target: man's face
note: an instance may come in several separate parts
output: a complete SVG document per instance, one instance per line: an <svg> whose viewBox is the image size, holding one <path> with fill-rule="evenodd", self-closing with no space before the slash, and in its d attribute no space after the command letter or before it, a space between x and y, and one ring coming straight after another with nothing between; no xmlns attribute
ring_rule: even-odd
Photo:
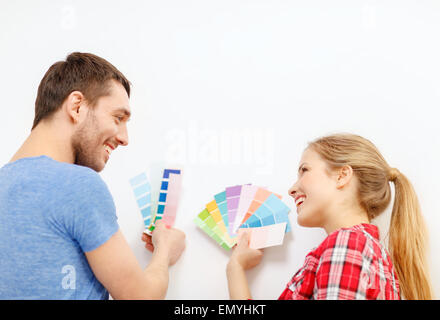
<svg viewBox="0 0 440 320"><path fill-rule="evenodd" d="M76 164L88 167L99 172L103 169L110 156L111 152L120 145L124 146L128 144L127 122L130 116L129 99L127 93L122 85L115 81L111 81L112 84L109 95L99 98L96 106L88 109L87 117L79 127L72 137L72 146Z"/></svg>

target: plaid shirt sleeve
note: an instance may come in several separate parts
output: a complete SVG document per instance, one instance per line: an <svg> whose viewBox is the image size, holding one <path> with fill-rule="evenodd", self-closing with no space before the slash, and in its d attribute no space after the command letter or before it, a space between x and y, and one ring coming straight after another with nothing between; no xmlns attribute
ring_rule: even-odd
<svg viewBox="0 0 440 320"><path fill-rule="evenodd" d="M328 236L321 245L307 256L304 266L296 273L279 299L399 299L397 279L395 279L390 260L386 253L374 239L362 232L347 229L343 229Z"/></svg>

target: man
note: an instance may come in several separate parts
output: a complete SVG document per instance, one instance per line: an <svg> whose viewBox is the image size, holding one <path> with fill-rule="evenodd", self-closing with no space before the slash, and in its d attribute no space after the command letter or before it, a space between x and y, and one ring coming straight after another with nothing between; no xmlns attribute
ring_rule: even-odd
<svg viewBox="0 0 440 320"><path fill-rule="evenodd" d="M159 221L152 237L143 236L147 249L153 252L151 261L145 270L141 268L118 226L114 203L107 187L97 172L101 171L116 147L128 145L127 122L130 117L129 99L130 84L123 74L107 61L95 55L75 52L69 55L66 60L58 62L51 66L40 83L35 106L35 118L30 135L9 162L0 169L0 299L108 299L110 293L114 299L160 299L165 297L169 279L168 268L178 260L184 248L184 233L174 228L168 228Z"/></svg>

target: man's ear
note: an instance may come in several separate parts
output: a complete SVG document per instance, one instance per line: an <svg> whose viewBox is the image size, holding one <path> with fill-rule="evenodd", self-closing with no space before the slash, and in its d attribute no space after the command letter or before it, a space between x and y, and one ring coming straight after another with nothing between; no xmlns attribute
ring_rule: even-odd
<svg viewBox="0 0 440 320"><path fill-rule="evenodd" d="M77 123L82 119L84 118L87 113L88 110L87 105L85 102L85 98L83 94L79 91L72 91L66 99L64 105L65 103L65 110L69 118L72 122L76 124Z"/></svg>
<svg viewBox="0 0 440 320"><path fill-rule="evenodd" d="M338 169L337 180L336 182L338 190L339 189L341 189L348 185L351 180L352 180L354 173L352 167L348 165L346 165Z"/></svg>

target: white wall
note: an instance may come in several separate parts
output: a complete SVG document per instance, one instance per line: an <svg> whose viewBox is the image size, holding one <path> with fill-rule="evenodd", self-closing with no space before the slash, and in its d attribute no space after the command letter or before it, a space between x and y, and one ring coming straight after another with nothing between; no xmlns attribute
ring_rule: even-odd
<svg viewBox="0 0 440 320"><path fill-rule="evenodd" d="M129 125L130 145L115 152L102 174L114 197L121 227L142 266L147 264L151 256L144 248L140 238L143 225L128 183L129 178L145 169L151 173L153 186L158 187L159 168L172 163L184 166L184 193L175 225L187 233L187 248L180 262L171 269L171 279L167 299L224 299L228 298L225 269L229 254L196 228L192 221L214 194L231 185L252 182L284 195L285 203L292 207L286 191L295 180L298 161L307 142L321 135L340 131L357 133L372 140L380 149L389 163L407 175L417 190L430 232L432 279L437 297L440 297L440 232L439 178L440 146L437 109L440 103L440 45L438 39L440 27L440 3L436 1L332 1L234 0L208 1L204 0L118 1L2 1L0 5L0 71L2 149L0 163L6 163L28 134L32 123L37 86L49 66L74 51L92 52L106 58L123 72L133 84L131 104L133 116ZM293 231L283 246L267 249L262 264L248 273L254 298L276 299L290 278L301 265L306 254L326 236L322 230L298 227L293 209L292 214ZM383 235L387 232L389 211L378 221Z"/></svg>

